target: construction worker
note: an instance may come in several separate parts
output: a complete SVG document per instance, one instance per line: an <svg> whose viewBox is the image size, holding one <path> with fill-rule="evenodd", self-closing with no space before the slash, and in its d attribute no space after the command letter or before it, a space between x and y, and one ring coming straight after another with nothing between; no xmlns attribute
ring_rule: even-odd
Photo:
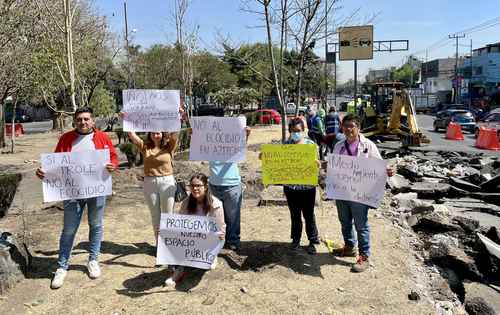
<svg viewBox="0 0 500 315"><path fill-rule="evenodd" d="M328 152L332 152L334 146L339 140L339 134L341 134L340 125L340 119L335 107L334 105L329 108L329 112L325 119L325 125L326 133L325 140L326 148Z"/></svg>
<svg viewBox="0 0 500 315"><path fill-rule="evenodd" d="M316 114L314 110L310 111L311 120L310 121L311 125L311 129L310 129L308 134L311 139L317 144L319 149L320 159L322 160L324 156L323 151L323 142L325 134L324 119L325 115L325 111L321 108Z"/></svg>

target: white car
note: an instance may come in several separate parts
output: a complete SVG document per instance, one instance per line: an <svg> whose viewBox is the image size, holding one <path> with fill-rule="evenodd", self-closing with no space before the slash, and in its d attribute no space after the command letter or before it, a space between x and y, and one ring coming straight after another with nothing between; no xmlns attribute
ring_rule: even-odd
<svg viewBox="0 0 500 315"><path fill-rule="evenodd" d="M482 127L490 128L494 128L498 131L497 132L500 139L500 112L491 112L485 116L482 120L477 122L476 124L475 135L477 137L479 133L479 128Z"/></svg>

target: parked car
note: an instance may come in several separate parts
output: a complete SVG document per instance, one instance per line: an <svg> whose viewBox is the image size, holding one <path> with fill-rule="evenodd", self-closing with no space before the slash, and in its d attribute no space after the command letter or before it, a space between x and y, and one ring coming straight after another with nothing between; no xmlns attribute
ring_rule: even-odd
<svg viewBox="0 0 500 315"><path fill-rule="evenodd" d="M254 112L256 116L257 114L257 119L258 123L263 124L280 124L281 122L281 116L278 111L277 111L273 109L262 109Z"/></svg>
<svg viewBox="0 0 500 315"><path fill-rule="evenodd" d="M15 123L22 123L31 122L33 121L32 117L25 113L20 112L16 112L15 121ZM6 112L4 118L5 116L5 122L7 123L11 123L12 121L12 112Z"/></svg>
<svg viewBox="0 0 500 315"><path fill-rule="evenodd" d="M442 111L437 113L433 125L435 131L439 131L439 129L447 129L449 123L452 122L458 123L464 131L468 131L474 134L476 127L476 125L474 117L471 112L467 110L457 109L450 109Z"/></svg>
<svg viewBox="0 0 500 315"><path fill-rule="evenodd" d="M492 111L482 119L481 120L477 122L475 130L475 136L477 137L479 133L479 128L481 127L492 128L496 128L499 137L500 139L500 111Z"/></svg>
<svg viewBox="0 0 500 315"><path fill-rule="evenodd" d="M202 104L194 108L194 116L212 116L223 117L224 115L224 109L223 107L219 107L214 104Z"/></svg>

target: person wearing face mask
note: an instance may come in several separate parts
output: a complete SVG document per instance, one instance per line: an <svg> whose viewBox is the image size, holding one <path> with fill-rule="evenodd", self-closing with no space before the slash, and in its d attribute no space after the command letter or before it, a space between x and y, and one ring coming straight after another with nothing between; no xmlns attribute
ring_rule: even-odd
<svg viewBox="0 0 500 315"><path fill-rule="evenodd" d="M319 244L319 238L315 218L314 211L316 192L316 187L308 185L284 185L284 192L290 212L291 220L291 249L296 250L300 248L300 243L302 232L302 216L304 216L306 233L309 241L307 252L312 255L316 254L316 250L315 245ZM304 124L303 120L297 117L290 121L289 126L290 137L284 144L315 144L315 142L305 137L304 132Z"/></svg>
<svg viewBox="0 0 500 315"><path fill-rule="evenodd" d="M336 200L336 204L344 242L344 247L334 250L333 254L342 257L352 257L356 256L356 252L355 247L357 243L359 252L357 259L351 270L354 272L362 272L369 268L370 244L370 231L368 223L368 214L369 206L358 202L343 200ZM378 149L375 144L360 133L361 120L356 114L347 114L342 121L342 129L346 139L338 142L333 149L333 153L336 154L370 158L382 159ZM394 176L394 171L389 168L387 170L387 176ZM357 241L353 231L353 221L357 236Z"/></svg>

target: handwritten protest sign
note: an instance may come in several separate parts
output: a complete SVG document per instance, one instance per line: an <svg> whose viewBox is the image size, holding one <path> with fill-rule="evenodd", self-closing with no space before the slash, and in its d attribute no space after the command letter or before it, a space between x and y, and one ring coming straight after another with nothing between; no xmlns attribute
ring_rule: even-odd
<svg viewBox="0 0 500 315"><path fill-rule="evenodd" d="M378 207L384 195L387 173L386 168L388 164L384 161L376 158L354 157L346 155L331 154L327 156L328 165L327 170L326 186L327 196L330 199L354 201L374 207Z"/></svg>
<svg viewBox="0 0 500 315"><path fill-rule="evenodd" d="M217 232L218 228L214 217L161 213L160 232L157 250L157 264L179 265L199 268L204 269L209 269L223 246L224 241L219 239Z"/></svg>
<svg viewBox="0 0 500 315"><path fill-rule="evenodd" d="M317 150L315 144L296 144L282 145L266 144L261 146L262 176L264 185L277 184L317 185L318 180Z"/></svg>
<svg viewBox="0 0 500 315"><path fill-rule="evenodd" d="M123 90L123 112L125 113L123 123L123 131L150 132L172 132L179 131L181 127L179 110L180 104L180 94L178 90Z"/></svg>
<svg viewBox="0 0 500 315"><path fill-rule="evenodd" d="M193 117L190 119L192 130L192 135L190 147L190 160L218 161L229 162L240 162L245 160L246 150L246 117Z"/></svg>
<svg viewBox="0 0 500 315"><path fill-rule="evenodd" d="M41 154L41 166L45 173L43 181L43 194L44 202L48 202L75 199L80 199L111 195L112 191L112 178L105 166L110 160L109 148L103 150L94 150L45 154Z"/></svg>

